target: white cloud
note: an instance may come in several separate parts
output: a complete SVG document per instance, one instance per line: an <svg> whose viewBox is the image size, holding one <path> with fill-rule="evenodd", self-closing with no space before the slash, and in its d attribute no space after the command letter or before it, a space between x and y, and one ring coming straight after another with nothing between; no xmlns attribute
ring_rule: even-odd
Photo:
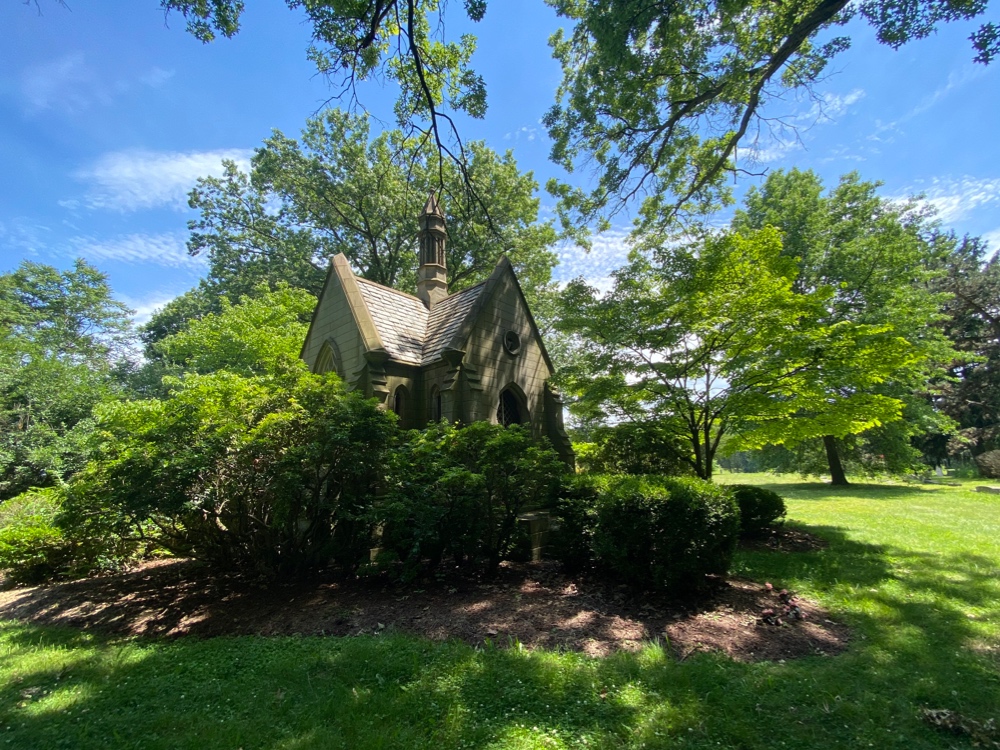
<svg viewBox="0 0 1000 750"><path fill-rule="evenodd" d="M70 113L74 113L86 108L94 97L105 99L107 95L99 90L94 72L86 63L83 54L73 52L56 60L29 68L22 75L21 88L29 113L58 107Z"/></svg>
<svg viewBox="0 0 1000 750"><path fill-rule="evenodd" d="M155 66L146 73L138 77L140 83L151 88L159 88L175 75L175 70L166 70Z"/></svg>
<svg viewBox="0 0 1000 750"><path fill-rule="evenodd" d="M771 137L766 146L762 146L758 140L747 147L739 150L739 155L745 158L753 165L772 163L780 160L789 154L804 148L801 140L796 137L791 138Z"/></svg>
<svg viewBox="0 0 1000 750"><path fill-rule="evenodd" d="M945 84L941 86L925 98L913 109L904 116L901 120L907 120L930 109L951 93L984 74L987 66L968 64L959 69L951 71Z"/></svg>
<svg viewBox="0 0 1000 750"><path fill-rule="evenodd" d="M187 195L199 177L221 175L223 171L222 163L223 159L236 161L242 169L248 169L251 152L246 149L222 149L213 151L169 152L157 152L145 150L126 150L105 154L89 167L77 171L73 176L90 185L83 202L89 209L106 209L126 212L165 206L181 209L187 206Z"/></svg>
<svg viewBox="0 0 1000 750"><path fill-rule="evenodd" d="M556 249L559 262L554 271L554 279L558 282L564 283L581 276L590 284L603 291L610 290L612 283L611 276L612 272L626 263L631 248L628 243L629 232L623 229L613 229L593 237L592 248L589 252L574 244L566 243Z"/></svg>
<svg viewBox="0 0 1000 750"><path fill-rule="evenodd" d="M83 111L96 104L107 105L117 96L134 89L138 85L153 88L160 88L174 75L174 71L155 67L142 73L115 79L101 76L87 61L81 52L67 54L57 59L27 68L21 75L21 93L24 99L27 113L33 114L46 110L57 110L72 115Z"/></svg>
<svg viewBox="0 0 1000 750"><path fill-rule="evenodd" d="M988 246L991 255L995 255L1000 248L1000 228L984 233L981 236Z"/></svg>
<svg viewBox="0 0 1000 750"><path fill-rule="evenodd" d="M538 128L525 126L522 127L514 131L506 133L503 137L504 140L513 140L518 141L522 139L522 138L530 142L536 140L538 132Z"/></svg>
<svg viewBox="0 0 1000 750"><path fill-rule="evenodd" d="M797 115L795 119L800 122L813 124L825 124L833 122L835 118L845 114L850 107L865 97L865 91L861 89L855 89L846 94L825 93L813 102L809 110L803 114Z"/></svg>
<svg viewBox="0 0 1000 750"><path fill-rule="evenodd" d="M948 224L965 218L978 209L1000 203L1000 179L979 179L968 176L960 178L935 178L928 183L918 183L904 194L922 193L924 202L936 209L938 218Z"/></svg>
<svg viewBox="0 0 1000 750"><path fill-rule="evenodd" d="M182 234L173 233L156 235L140 234L130 234L107 240L101 240L90 237L75 237L69 240L70 252L75 256L81 256L91 262L101 260L137 264L157 265L177 268L182 267L196 268L205 265L205 260L201 257L193 257L188 254Z"/></svg>
<svg viewBox="0 0 1000 750"><path fill-rule="evenodd" d="M47 238L51 231L49 227L29 220L23 217L19 217L6 221L0 221L0 249L13 252L22 255L29 255L33 256L47 247Z"/></svg>
<svg viewBox="0 0 1000 750"><path fill-rule="evenodd" d="M739 156L753 165L760 165L780 161L790 154L805 149L803 135L811 126L831 124L865 96L865 90L857 88L845 94L826 93L819 97L813 98L810 106L806 111L786 116L772 117L762 121L760 129L752 141L746 141L739 151Z"/></svg>

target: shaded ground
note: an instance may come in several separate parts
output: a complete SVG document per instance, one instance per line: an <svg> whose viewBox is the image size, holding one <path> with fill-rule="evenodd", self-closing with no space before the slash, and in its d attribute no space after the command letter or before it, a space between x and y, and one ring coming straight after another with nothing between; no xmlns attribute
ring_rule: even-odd
<svg viewBox="0 0 1000 750"><path fill-rule="evenodd" d="M710 594L694 602L682 602L659 595L637 595L593 577L564 575L557 563L505 565L494 581L482 582L455 576L403 588L372 581L314 580L266 585L237 576L216 575L189 560L160 560L119 575L0 592L0 618L89 628L117 634L163 637L186 635L211 636L229 634L316 634L350 636L395 629L439 640L457 638L474 645L490 640L501 645L517 640L529 648L567 649L601 657L619 650L635 650L648 641L665 638L680 659L698 651L718 650L744 662L842 651L849 637L846 626L834 622L812 602L799 602L806 619L778 625L765 625L760 616L765 609L781 609L777 594L761 584L738 580L722 581ZM797 548L817 541L799 538L773 541L770 548Z"/></svg>

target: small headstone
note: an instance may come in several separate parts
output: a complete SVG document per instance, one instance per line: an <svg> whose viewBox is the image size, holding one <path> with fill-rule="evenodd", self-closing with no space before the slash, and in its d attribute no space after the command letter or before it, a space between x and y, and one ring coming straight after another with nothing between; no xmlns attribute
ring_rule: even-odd
<svg viewBox="0 0 1000 750"><path fill-rule="evenodd" d="M994 494L1000 494L1000 486L977 486L975 491L980 492Z"/></svg>

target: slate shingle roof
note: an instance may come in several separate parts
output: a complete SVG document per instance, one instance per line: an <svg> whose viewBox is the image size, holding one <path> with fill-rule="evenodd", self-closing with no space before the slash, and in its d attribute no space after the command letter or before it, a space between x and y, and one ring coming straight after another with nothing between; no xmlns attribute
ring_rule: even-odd
<svg viewBox="0 0 1000 750"><path fill-rule="evenodd" d="M442 352L458 332L485 286L486 282L481 283L451 295L436 305L429 314L424 342L422 364L428 364L440 358Z"/></svg>
<svg viewBox="0 0 1000 750"><path fill-rule="evenodd" d="M395 360L417 365L428 364L440 358L442 352L458 331L485 285L481 283L445 298L429 312L418 298L358 277L359 290L374 323L386 352Z"/></svg>

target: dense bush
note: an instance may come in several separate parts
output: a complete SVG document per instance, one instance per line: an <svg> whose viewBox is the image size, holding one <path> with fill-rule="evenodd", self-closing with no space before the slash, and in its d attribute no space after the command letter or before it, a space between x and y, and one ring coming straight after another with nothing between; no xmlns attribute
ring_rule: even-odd
<svg viewBox="0 0 1000 750"><path fill-rule="evenodd" d="M784 500L775 492L757 486L737 484L729 487L739 507L741 520L741 530L744 536L755 536L761 534L772 524L785 516L786 510Z"/></svg>
<svg viewBox="0 0 1000 750"><path fill-rule="evenodd" d="M385 495L375 510L383 527L382 546L387 555L403 561L403 577L411 577L425 564L435 568L446 556L461 564L471 565L491 572L514 551L517 541L517 516L527 510L551 506L565 466L551 448L533 441L529 432L520 426L507 428L479 421L463 428L444 423L408 433L393 456L391 477Z"/></svg>
<svg viewBox="0 0 1000 750"><path fill-rule="evenodd" d="M99 518L120 535L143 534L152 526L160 543L172 552L208 560L217 565L270 573L288 573L321 566L333 559L350 567L361 561L371 545L370 506L394 429L393 418L357 393L347 393L336 376L311 374L298 362L282 374L247 377L224 371L167 380L172 390L167 398L111 404L98 413L102 445L75 485L70 510L80 518Z"/></svg>
<svg viewBox="0 0 1000 750"><path fill-rule="evenodd" d="M0 566L14 581L24 583L37 583L59 577L84 575L93 571L115 569L131 560L135 551L135 546L88 524L76 524L66 517L67 497L71 488L62 485L41 489L32 489L0 504Z"/></svg>
<svg viewBox="0 0 1000 750"><path fill-rule="evenodd" d="M588 442L576 444L577 464L584 472L600 474L647 474L681 476L694 474L689 459L690 449L665 423L650 421L640 422L625 422L612 426L604 426L594 429Z"/></svg>
<svg viewBox="0 0 1000 750"><path fill-rule="evenodd" d="M728 570L739 534L739 512L735 501L726 489L698 479L657 477L605 476L572 485L559 505L559 535L555 549L571 566L581 564L589 545L591 557L598 565L625 582L636 587L681 591L703 587L707 574L724 575Z"/></svg>
<svg viewBox="0 0 1000 750"><path fill-rule="evenodd" d="M61 509L61 488L47 488L36 490L30 490L0 504L0 569L6 570L15 581L25 583L35 583L55 576L65 571L70 561L70 545L54 522Z"/></svg>
<svg viewBox="0 0 1000 750"><path fill-rule="evenodd" d="M594 562L593 537L596 526L598 498L608 480L607 476L591 474L577 474L566 478L554 508L554 523L550 534L547 554L562 562L568 572L577 572Z"/></svg>

